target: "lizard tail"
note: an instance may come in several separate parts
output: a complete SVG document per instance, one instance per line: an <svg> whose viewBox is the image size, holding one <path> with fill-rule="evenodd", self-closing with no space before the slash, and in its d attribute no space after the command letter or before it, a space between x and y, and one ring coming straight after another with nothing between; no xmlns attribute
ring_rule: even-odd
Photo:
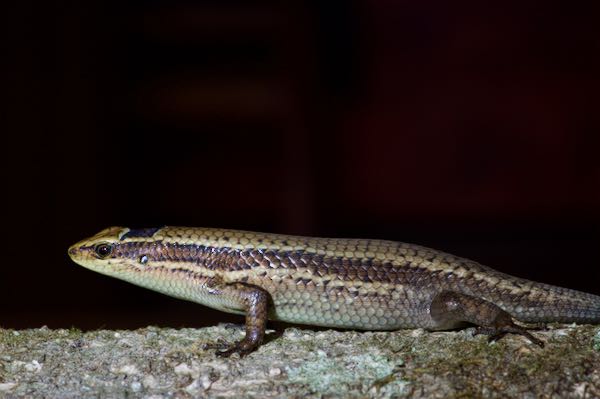
<svg viewBox="0 0 600 399"><path fill-rule="evenodd" d="M579 291L550 285L541 283L533 283L529 295L515 302L507 311L513 315L516 319L525 322L551 322L568 323L595 324L600 323L600 296Z"/></svg>

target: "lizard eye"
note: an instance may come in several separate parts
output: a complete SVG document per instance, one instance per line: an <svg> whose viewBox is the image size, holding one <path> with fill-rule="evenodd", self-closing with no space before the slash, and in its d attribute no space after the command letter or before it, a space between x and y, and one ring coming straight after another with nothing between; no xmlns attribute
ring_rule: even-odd
<svg viewBox="0 0 600 399"><path fill-rule="evenodd" d="M112 253L112 246L108 244L104 243L95 246L94 251L99 258L104 258L108 256Z"/></svg>

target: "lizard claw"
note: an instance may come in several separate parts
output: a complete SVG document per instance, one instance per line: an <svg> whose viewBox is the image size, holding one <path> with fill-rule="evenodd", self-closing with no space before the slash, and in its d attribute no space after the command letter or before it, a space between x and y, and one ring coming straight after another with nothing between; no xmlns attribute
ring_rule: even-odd
<svg viewBox="0 0 600 399"><path fill-rule="evenodd" d="M241 358L252 352L255 348L254 346L248 343L243 340L234 344L229 344L224 340L220 338L217 343L207 344L202 347L207 350L214 349L216 350L215 355L221 357L229 357L235 353L238 353Z"/></svg>
<svg viewBox="0 0 600 399"><path fill-rule="evenodd" d="M480 335L488 335L488 342L494 342L498 340L508 333L511 333L524 336L531 342L543 348L545 344L543 341L537 338L530 333L524 328L517 325L513 323L514 324L497 327L487 327L477 326L474 332L473 331L473 336Z"/></svg>
<svg viewBox="0 0 600 399"><path fill-rule="evenodd" d="M216 351L215 354L220 357L229 357L235 353L239 354L240 358L244 357L252 351L251 349L245 349L241 348L237 345L234 345L228 349L220 351Z"/></svg>
<svg viewBox="0 0 600 399"><path fill-rule="evenodd" d="M218 338L216 343L207 343L202 346L202 349L207 350L215 349L216 350L221 350L226 349L231 347L231 346L227 341L222 338Z"/></svg>

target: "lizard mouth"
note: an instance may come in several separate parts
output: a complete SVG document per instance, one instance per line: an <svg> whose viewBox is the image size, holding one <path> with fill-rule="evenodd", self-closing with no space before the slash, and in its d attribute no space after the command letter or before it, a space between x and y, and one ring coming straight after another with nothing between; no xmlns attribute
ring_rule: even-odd
<svg viewBox="0 0 600 399"><path fill-rule="evenodd" d="M74 246L69 247L68 252L69 256L72 258L77 255L78 251L78 247L76 245L72 245Z"/></svg>
<svg viewBox="0 0 600 399"><path fill-rule="evenodd" d="M78 243L69 247L68 251L67 251L70 258L74 261L81 257L81 251L79 243Z"/></svg>

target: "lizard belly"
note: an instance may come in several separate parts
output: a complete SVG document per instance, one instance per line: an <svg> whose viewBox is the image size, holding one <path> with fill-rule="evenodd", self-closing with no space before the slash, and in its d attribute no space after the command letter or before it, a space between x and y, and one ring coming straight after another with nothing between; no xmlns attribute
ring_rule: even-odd
<svg viewBox="0 0 600 399"><path fill-rule="evenodd" d="M281 290L268 290L273 300L273 307L270 314L271 319L294 323L316 325L330 327L372 330L391 330L405 328L433 328L434 324L429 314L429 307L433 293L428 291L407 289L401 291L368 289L355 291L350 288L341 286L337 288L314 287L310 288L288 287Z"/></svg>

